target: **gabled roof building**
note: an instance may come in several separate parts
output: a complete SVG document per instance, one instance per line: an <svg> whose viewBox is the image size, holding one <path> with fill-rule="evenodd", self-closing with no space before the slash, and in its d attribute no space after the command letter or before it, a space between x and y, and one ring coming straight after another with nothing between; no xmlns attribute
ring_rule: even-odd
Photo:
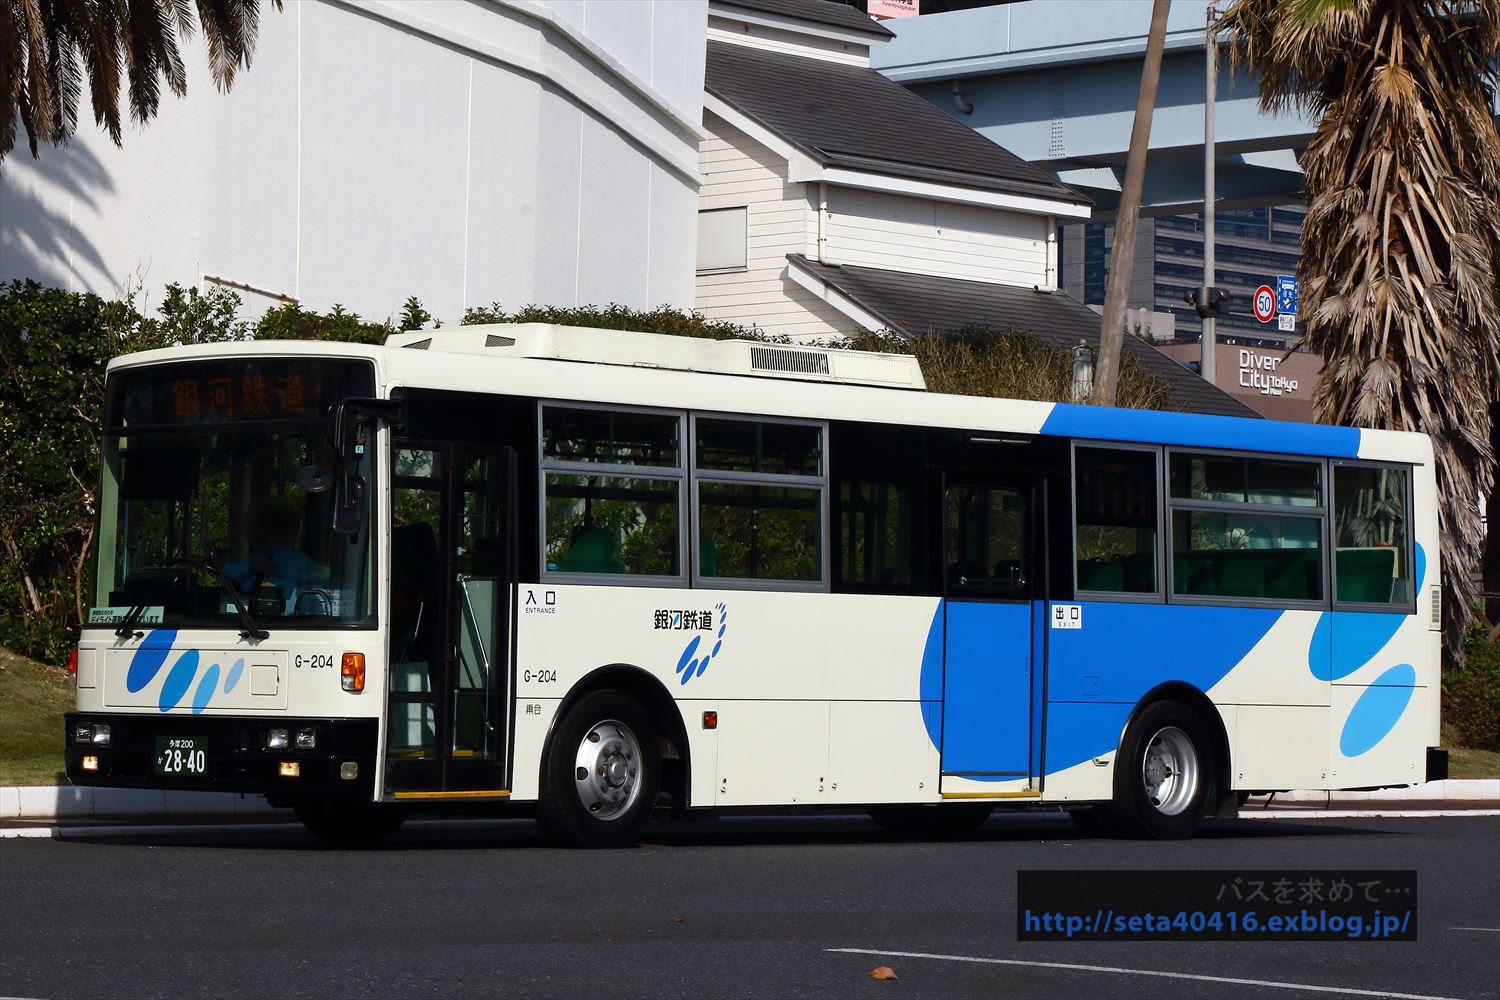
<svg viewBox="0 0 1500 1000"><path fill-rule="evenodd" d="M1098 318L1091 310L1058 290L1058 228L1090 217L1088 197L987 139L869 67L870 50L892 38L890 31L850 7L821 0L710 0L700 170L696 307L708 317L754 325L799 340L832 338L881 327L935 335L970 325L1022 328L1067 347L1098 340ZM1178 405L1203 412L1253 416L1253 412L1137 338L1126 344L1147 367L1171 380Z"/></svg>

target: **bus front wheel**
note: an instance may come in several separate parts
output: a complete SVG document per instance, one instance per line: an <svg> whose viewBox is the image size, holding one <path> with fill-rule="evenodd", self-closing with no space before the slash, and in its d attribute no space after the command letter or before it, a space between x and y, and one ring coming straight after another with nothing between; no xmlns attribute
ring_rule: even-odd
<svg viewBox="0 0 1500 1000"><path fill-rule="evenodd" d="M659 739L653 720L635 699L617 690L599 690L586 695L567 711L554 732L542 772L538 820L551 838L569 846L598 848L624 846L634 842L654 808L660 776Z"/></svg>
<svg viewBox="0 0 1500 1000"><path fill-rule="evenodd" d="M1180 839L1193 835L1214 798L1215 774L1211 740L1201 717L1186 705L1173 701L1159 701L1146 706L1128 727L1115 763L1115 798L1108 812L1121 832L1151 839Z"/></svg>

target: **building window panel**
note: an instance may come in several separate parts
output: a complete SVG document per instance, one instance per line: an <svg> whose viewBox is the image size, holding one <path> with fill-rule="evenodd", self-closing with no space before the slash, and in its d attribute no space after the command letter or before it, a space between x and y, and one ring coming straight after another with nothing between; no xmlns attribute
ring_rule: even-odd
<svg viewBox="0 0 1500 1000"><path fill-rule="evenodd" d="M697 271L704 272L743 270L748 266L747 207L730 208L700 211L698 217L698 250Z"/></svg>

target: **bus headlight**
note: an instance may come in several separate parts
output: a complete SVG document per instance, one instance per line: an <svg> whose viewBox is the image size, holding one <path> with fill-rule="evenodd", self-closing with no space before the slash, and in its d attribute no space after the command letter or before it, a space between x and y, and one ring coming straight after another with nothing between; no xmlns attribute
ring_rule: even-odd
<svg viewBox="0 0 1500 1000"><path fill-rule="evenodd" d="M92 724L79 723L75 725L72 737L75 744L109 746L111 741L111 728L109 724L96 723Z"/></svg>
<svg viewBox="0 0 1500 1000"><path fill-rule="evenodd" d="M316 743L316 737L315 730L308 728L305 728L296 730L295 739L295 746L297 750L311 750L315 749Z"/></svg>
<svg viewBox="0 0 1500 1000"><path fill-rule="evenodd" d="M267 731L266 744L266 750L285 750L289 748L289 731L285 728L272 728Z"/></svg>

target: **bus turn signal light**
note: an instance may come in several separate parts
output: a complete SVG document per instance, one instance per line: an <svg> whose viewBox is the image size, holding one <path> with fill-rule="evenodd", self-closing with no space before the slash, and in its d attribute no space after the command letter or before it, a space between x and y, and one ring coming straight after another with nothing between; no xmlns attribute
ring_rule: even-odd
<svg viewBox="0 0 1500 1000"><path fill-rule="evenodd" d="M716 711L705 711L702 716L703 722L703 729L708 730L716 730L718 723L718 715Z"/></svg>
<svg viewBox="0 0 1500 1000"><path fill-rule="evenodd" d="M346 652L342 655L341 666L341 683L343 691L359 693L365 689L365 658L363 653L355 652Z"/></svg>

